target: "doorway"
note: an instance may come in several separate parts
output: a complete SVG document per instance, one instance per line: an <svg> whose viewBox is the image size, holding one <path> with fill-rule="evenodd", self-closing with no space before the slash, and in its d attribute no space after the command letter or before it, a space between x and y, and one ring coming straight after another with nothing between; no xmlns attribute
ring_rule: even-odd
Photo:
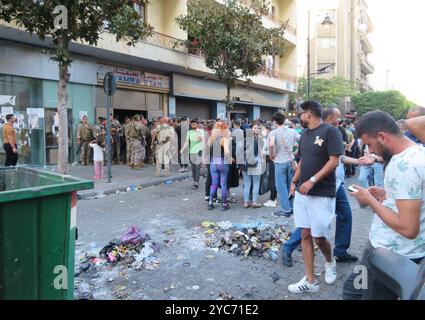
<svg viewBox="0 0 425 320"><path fill-rule="evenodd" d="M124 123L124 119L126 116L130 118L131 119L134 115L138 114L144 117L145 118L147 118L147 111L135 110L116 109L114 109L113 112L114 118L118 120L121 124Z"/></svg>

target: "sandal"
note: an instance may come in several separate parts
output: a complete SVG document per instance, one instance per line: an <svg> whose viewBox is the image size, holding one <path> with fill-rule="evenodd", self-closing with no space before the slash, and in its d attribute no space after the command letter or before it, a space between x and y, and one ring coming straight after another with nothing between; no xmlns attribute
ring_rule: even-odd
<svg viewBox="0 0 425 320"><path fill-rule="evenodd" d="M254 202L251 204L251 208L256 209L256 208L260 208L263 206L261 204Z"/></svg>
<svg viewBox="0 0 425 320"><path fill-rule="evenodd" d="M246 209L250 208L250 204L248 203L244 203L243 208Z"/></svg>

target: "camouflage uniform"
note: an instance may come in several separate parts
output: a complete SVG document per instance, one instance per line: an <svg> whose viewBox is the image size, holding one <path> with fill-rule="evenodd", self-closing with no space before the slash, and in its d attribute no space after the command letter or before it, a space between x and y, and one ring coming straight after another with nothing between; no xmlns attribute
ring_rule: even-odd
<svg viewBox="0 0 425 320"><path fill-rule="evenodd" d="M77 133L77 139L81 145L80 150L80 161L83 165L87 165L89 164L90 150L89 143L92 141L93 137L93 128L88 124L81 123L78 128Z"/></svg>
<svg viewBox="0 0 425 320"><path fill-rule="evenodd" d="M158 125L156 129L156 138L157 142L156 147L156 176L159 176L162 165L164 165L164 171L165 177L169 175L170 162L171 158L171 142L174 137L174 129L171 127L166 127Z"/></svg>
<svg viewBox="0 0 425 320"><path fill-rule="evenodd" d="M124 125L124 134L126 142L126 162L128 166L130 166L132 165L131 158L131 148L129 134L129 129L131 125L131 123L129 123Z"/></svg>
<svg viewBox="0 0 425 320"><path fill-rule="evenodd" d="M100 143L104 146L103 150L104 161L105 165L107 163L107 159L106 155L107 155L106 136L107 130L106 132L106 127L101 124L97 124L95 127L95 138L100 140Z"/></svg>
<svg viewBox="0 0 425 320"><path fill-rule="evenodd" d="M140 118L135 117L132 122L127 128L128 134L128 140L130 147L130 151L131 155L130 158L131 168L135 169L140 167L144 165L143 161L145 156L144 140L142 133L144 130L143 125L139 123L139 120L134 120Z"/></svg>
<svg viewBox="0 0 425 320"><path fill-rule="evenodd" d="M119 133L121 130L121 125L118 120L113 120L111 123L111 135L112 141L111 139L112 151L112 159L115 164L118 164L119 160L120 143L119 142Z"/></svg>

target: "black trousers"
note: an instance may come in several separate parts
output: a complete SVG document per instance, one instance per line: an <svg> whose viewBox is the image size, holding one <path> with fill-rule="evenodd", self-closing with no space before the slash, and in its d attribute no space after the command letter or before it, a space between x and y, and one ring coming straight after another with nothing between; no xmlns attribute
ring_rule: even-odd
<svg viewBox="0 0 425 320"><path fill-rule="evenodd" d="M270 195L270 199L271 201L275 201L277 198L277 192L275 182L275 167L274 162L267 158L267 161L269 170L268 175L269 173L269 183Z"/></svg>
<svg viewBox="0 0 425 320"><path fill-rule="evenodd" d="M14 153L13 150L12 146L8 143L6 145L6 142L3 146L4 149L6 153L6 157L5 166L16 166L18 159L18 153ZM15 147L16 148L17 148L16 144Z"/></svg>

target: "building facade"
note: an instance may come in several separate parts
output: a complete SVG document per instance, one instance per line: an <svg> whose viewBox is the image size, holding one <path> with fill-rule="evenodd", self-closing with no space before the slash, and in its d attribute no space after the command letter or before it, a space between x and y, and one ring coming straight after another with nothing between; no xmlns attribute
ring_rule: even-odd
<svg viewBox="0 0 425 320"><path fill-rule="evenodd" d="M310 8L310 22L311 27L310 32L310 59L311 73L315 73L322 68L329 66L326 73L317 77L330 78L337 76L355 82L356 90L361 92L373 90L369 83L368 76L374 72L374 68L368 59L368 55L373 52L373 47L368 38L368 34L373 32L373 25L367 11L367 5L366 0L339 0L330 2L329 1L317 2L316 6ZM347 114L355 112L355 108L351 104L350 98L346 97L340 101L339 107L343 113ZM307 76L307 67L303 66L302 75ZM304 21L307 21L306 11L309 9L304 7ZM307 57L303 60L307 63Z"/></svg>
<svg viewBox="0 0 425 320"><path fill-rule="evenodd" d="M76 131L82 116L87 115L91 124L95 124L95 118L106 115L106 98L102 88L104 74L109 71L113 72L117 79L118 88L112 99L113 113L118 119L138 113L148 118L156 118L161 116L180 117L185 115L205 119L226 116L224 101L226 89L223 83L215 79L213 72L206 67L203 56L196 52L190 52L184 47L176 45L176 40L189 38L187 34L176 25L175 18L187 11L187 0L157 0L144 4L134 0L134 7L143 19L154 27L154 35L131 47L122 42L115 42L115 36L104 32L95 47L73 41L69 47L73 57L70 73L68 117L69 121L69 135L70 161L74 161L77 148ZM11 111L20 115L19 140L20 155L20 162L32 164L53 164L57 162L57 89L58 73L57 65L43 51L47 45L32 34L13 25L0 21L0 103L2 114ZM297 32L296 28L297 0L272 0L269 14L262 19L266 28L284 21L290 21L286 34L287 54L283 57L273 57L272 67L252 79L249 85L241 80L232 94L236 101L230 117L270 119L272 114L287 107L289 93L296 92L297 74Z"/></svg>

